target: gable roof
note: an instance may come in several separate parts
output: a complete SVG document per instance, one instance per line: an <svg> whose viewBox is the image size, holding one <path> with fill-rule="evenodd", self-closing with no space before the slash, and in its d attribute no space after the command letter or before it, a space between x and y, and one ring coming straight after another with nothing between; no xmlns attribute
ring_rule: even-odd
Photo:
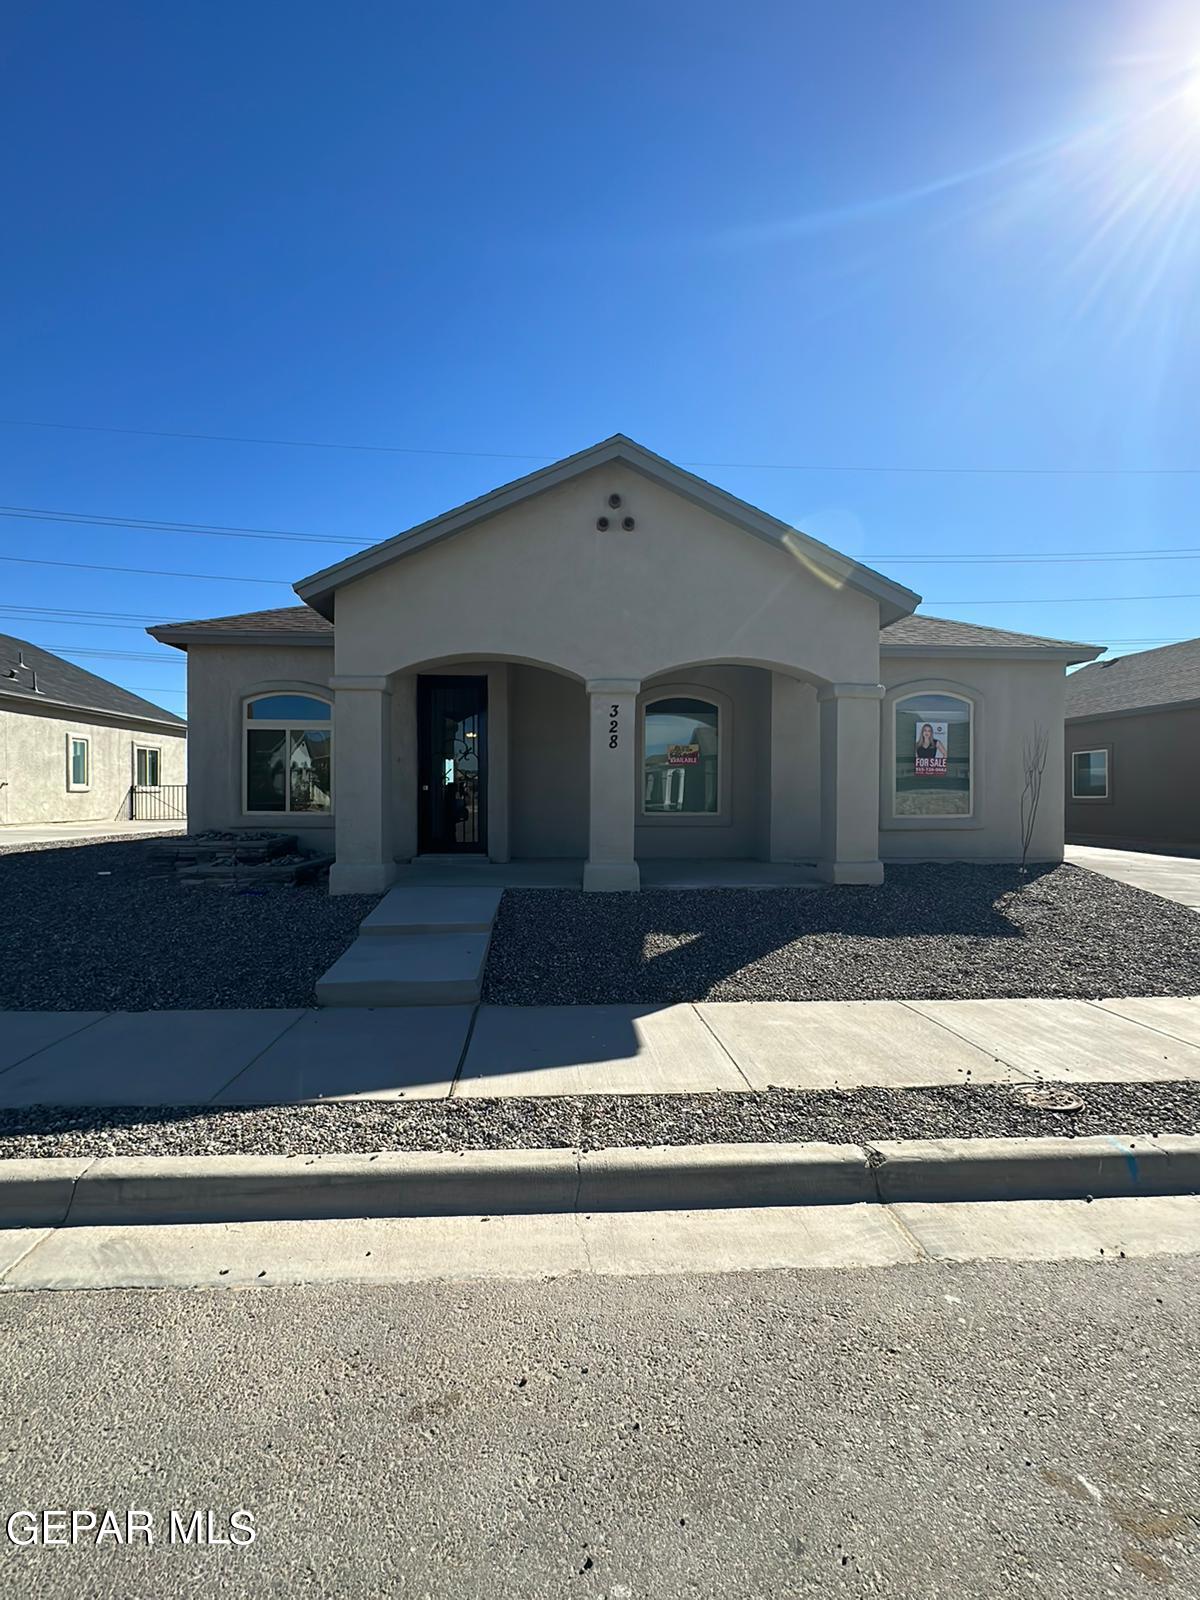
<svg viewBox="0 0 1200 1600"><path fill-rule="evenodd" d="M879 603L881 620L887 623L911 612L920 601L919 595L652 452L619 433L591 447L523 477L298 581L294 587L299 596L329 619L334 615L336 591L340 586L471 527L602 465L618 461L718 516L777 547L801 552L810 563L835 575L838 581L869 595Z"/></svg>
<svg viewBox="0 0 1200 1600"><path fill-rule="evenodd" d="M240 614L157 625L146 629L147 633L161 642L184 648L189 642L270 643L332 646L334 629L331 622L307 605L300 605Z"/></svg>
<svg viewBox="0 0 1200 1600"><path fill-rule="evenodd" d="M1061 640L935 617L914 615L900 619L880 630L881 653L887 655L910 654L990 655L1000 653L1010 656L1059 656L1068 662L1093 661L1104 647L1078 642Z"/></svg>
<svg viewBox="0 0 1200 1600"><path fill-rule="evenodd" d="M1200 637L1156 649L1134 653L1089 666L1067 678L1066 713L1068 718L1122 713L1200 701Z"/></svg>
<svg viewBox="0 0 1200 1600"><path fill-rule="evenodd" d="M183 729L187 724L177 715L36 645L12 636L0 634L0 699L41 707L59 706L66 709L99 713L106 716L164 724Z"/></svg>

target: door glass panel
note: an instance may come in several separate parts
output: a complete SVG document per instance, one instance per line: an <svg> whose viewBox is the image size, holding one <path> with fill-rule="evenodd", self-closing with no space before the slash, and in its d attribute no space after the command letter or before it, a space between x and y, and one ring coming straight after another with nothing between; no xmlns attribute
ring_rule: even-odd
<svg viewBox="0 0 1200 1600"><path fill-rule="evenodd" d="M420 679L422 740L420 794L422 827L421 848L432 852L481 850L485 847L486 773L486 679L463 676Z"/></svg>

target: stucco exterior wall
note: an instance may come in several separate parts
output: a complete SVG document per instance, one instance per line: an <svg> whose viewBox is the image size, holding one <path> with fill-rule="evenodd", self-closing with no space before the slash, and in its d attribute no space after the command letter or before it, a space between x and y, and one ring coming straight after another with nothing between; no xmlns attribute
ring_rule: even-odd
<svg viewBox="0 0 1200 1600"><path fill-rule="evenodd" d="M1062 663L960 656L887 657L881 659L881 679L887 691L881 706L880 775L880 857L885 861L953 859L999 861L1021 859L1020 798L1024 780L1022 744L1040 725L1050 738L1036 827L1029 855L1030 861L1059 862L1063 854L1063 714L1065 677ZM954 819L897 818L893 812L895 702L912 692L958 693L974 701L973 815Z"/></svg>
<svg viewBox="0 0 1200 1600"><path fill-rule="evenodd" d="M515 665L510 671L510 804L512 820L511 848L514 858L581 859L587 855L589 822L589 782L588 697L580 681L543 670Z"/></svg>
<svg viewBox="0 0 1200 1600"><path fill-rule="evenodd" d="M671 674L647 684L639 698L638 737L641 741L643 706L665 695L711 692L719 708L719 783L722 807L717 816L646 816L641 808L642 754L640 742L636 767L637 799L635 850L637 859L768 859L770 852L770 701L771 675L759 668L714 666L694 668L678 676Z"/></svg>
<svg viewBox="0 0 1200 1600"><path fill-rule="evenodd" d="M830 681L873 681L878 657L878 603L855 589L837 585L794 554L773 546L620 464L600 468L347 585L337 595L337 672L349 676L380 676L402 669L470 658L510 659L560 668L584 680L617 677L644 681L701 661L774 665ZM610 510L607 497L615 492L623 498L619 511ZM611 518L607 532L595 528L600 515ZM620 518L634 517L634 531L623 531Z"/></svg>
<svg viewBox="0 0 1200 1600"><path fill-rule="evenodd" d="M186 730L136 724L92 713L76 714L47 708L11 709L0 705L0 826L111 821L128 816L128 795L135 776L134 746L144 746L159 749L161 784L186 783ZM89 783L87 789L71 789L68 784L69 738L73 733L89 740Z"/></svg>
<svg viewBox="0 0 1200 1600"><path fill-rule="evenodd" d="M1065 754L1066 832L1072 841L1195 849L1200 847L1200 706L1069 722L1066 727ZM1071 797L1071 752L1098 749L1109 750L1109 793L1106 799L1076 800Z"/></svg>
<svg viewBox="0 0 1200 1600"><path fill-rule="evenodd" d="M250 694L272 690L315 691L332 698L328 687L334 664L334 649L321 647L213 644L188 647L189 731L189 827L193 832L213 828L278 828L303 834L312 848L333 849L334 816L274 813L250 815L243 809L243 700ZM337 739L335 722L334 747L334 809L337 803Z"/></svg>

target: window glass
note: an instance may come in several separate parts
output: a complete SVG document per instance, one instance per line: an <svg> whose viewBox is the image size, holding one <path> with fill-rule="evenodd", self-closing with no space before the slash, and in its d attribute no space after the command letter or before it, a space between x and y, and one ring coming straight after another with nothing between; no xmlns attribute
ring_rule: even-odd
<svg viewBox="0 0 1200 1600"><path fill-rule="evenodd" d="M246 704L245 751L245 808L247 812L329 813L332 808L332 707L324 700L300 693L264 695Z"/></svg>
<svg viewBox="0 0 1200 1600"><path fill-rule="evenodd" d="M141 787L158 787L160 783L160 751L155 748L138 748L136 752L136 786Z"/></svg>
<svg viewBox="0 0 1200 1600"><path fill-rule="evenodd" d="M248 703L247 713L252 719L276 722L316 721L329 722L332 711L328 703L315 698L298 694L278 694L261 697Z"/></svg>
<svg viewBox="0 0 1200 1600"><path fill-rule="evenodd" d="M643 810L649 814L716 814L719 808L718 763L718 707L704 700L675 696L646 705L644 717Z"/></svg>
<svg viewBox="0 0 1200 1600"><path fill-rule="evenodd" d="M290 733L290 810L294 812L328 812L331 807L331 734L326 730L309 729Z"/></svg>
<svg viewBox="0 0 1200 1600"><path fill-rule="evenodd" d="M1108 752L1104 750L1077 752L1073 753L1072 795L1076 798L1106 798L1108 791Z"/></svg>
<svg viewBox="0 0 1200 1600"><path fill-rule="evenodd" d="M71 739L71 782L74 787L86 787L89 781L88 766L89 749L87 739Z"/></svg>
<svg viewBox="0 0 1200 1600"><path fill-rule="evenodd" d="M282 811L286 809L285 770L286 764L287 730L249 728L246 732L246 811Z"/></svg>
<svg viewBox="0 0 1200 1600"><path fill-rule="evenodd" d="M971 815L971 702L952 695L926 694L895 702L895 815L899 817L950 817Z"/></svg>

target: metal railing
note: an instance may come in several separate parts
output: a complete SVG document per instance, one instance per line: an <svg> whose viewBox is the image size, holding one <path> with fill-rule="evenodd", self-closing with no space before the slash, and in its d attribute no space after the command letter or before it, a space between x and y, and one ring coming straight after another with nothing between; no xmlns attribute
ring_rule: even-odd
<svg viewBox="0 0 1200 1600"><path fill-rule="evenodd" d="M157 786L131 786L128 798L128 815L130 821L170 822L175 821L186 823L187 813L187 784L172 784Z"/></svg>

